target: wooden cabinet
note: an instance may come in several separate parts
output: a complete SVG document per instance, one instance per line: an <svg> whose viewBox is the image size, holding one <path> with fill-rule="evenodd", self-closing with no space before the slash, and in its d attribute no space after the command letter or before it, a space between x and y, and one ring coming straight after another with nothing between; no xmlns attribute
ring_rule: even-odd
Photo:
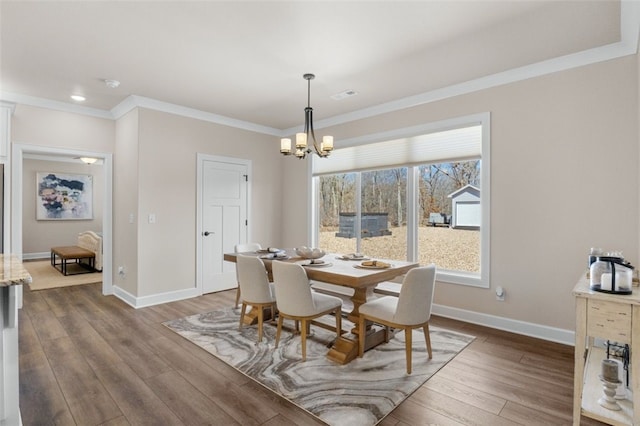
<svg viewBox="0 0 640 426"><path fill-rule="evenodd" d="M576 321L573 424L578 426L582 415L613 425L640 425L640 290L634 287L632 295L617 295L591 291L589 287L589 281L584 275L574 288L573 293L576 298ZM630 345L630 384L634 401L624 400L618 402L623 409L619 411L609 410L599 405L598 400L603 394L603 386L598 377L601 373L601 362L606 356L606 350L593 346L594 337Z"/></svg>

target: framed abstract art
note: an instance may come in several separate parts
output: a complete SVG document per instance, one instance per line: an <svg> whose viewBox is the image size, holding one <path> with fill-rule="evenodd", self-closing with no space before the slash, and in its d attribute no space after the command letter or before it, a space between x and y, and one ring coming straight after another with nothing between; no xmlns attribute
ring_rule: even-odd
<svg viewBox="0 0 640 426"><path fill-rule="evenodd" d="M36 175L37 192L36 209L36 220L86 220L93 219L93 175L39 172Z"/></svg>

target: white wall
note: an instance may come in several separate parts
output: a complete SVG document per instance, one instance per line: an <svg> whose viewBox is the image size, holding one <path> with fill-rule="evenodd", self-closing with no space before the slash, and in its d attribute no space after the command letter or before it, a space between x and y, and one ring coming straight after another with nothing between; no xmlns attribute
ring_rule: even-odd
<svg viewBox="0 0 640 426"><path fill-rule="evenodd" d="M18 104L11 120L12 142L41 146L112 153L115 135L115 122L111 120L46 109Z"/></svg>
<svg viewBox="0 0 640 426"><path fill-rule="evenodd" d="M579 276L586 271L588 248L595 246L610 250L622 250L627 259L639 267L639 232L638 60L634 55L624 58L548 75L325 129L323 133L334 134L336 148L340 147L340 140L487 111L491 112L491 290L441 283L436 286L435 304L568 330L574 330L574 299L571 292ZM285 192L283 202L288 211L306 211L306 197L299 193ZM283 229L285 241L300 241L306 238L304 227L288 227ZM496 301L494 289L499 285L506 289L505 302ZM296 169L288 178L295 181L305 179L304 171Z"/></svg>
<svg viewBox="0 0 640 426"><path fill-rule="evenodd" d="M116 121L114 160L113 197L113 284L132 295L137 295L138 258L137 254L138 246L138 196L139 192L138 183L138 110L135 109ZM118 267L124 267L125 274L118 274Z"/></svg>
<svg viewBox="0 0 640 426"><path fill-rule="evenodd" d="M198 236L196 226L196 154L200 153L245 159L253 161L251 181L252 189L251 210L249 214L251 240L257 241L266 246L280 245L282 241L280 215L282 190L279 157L279 140L273 137L193 119L145 109L139 109L138 256L138 275L137 296L144 296L193 288L196 284L196 240ZM150 212L156 215L156 223L150 225L147 219Z"/></svg>

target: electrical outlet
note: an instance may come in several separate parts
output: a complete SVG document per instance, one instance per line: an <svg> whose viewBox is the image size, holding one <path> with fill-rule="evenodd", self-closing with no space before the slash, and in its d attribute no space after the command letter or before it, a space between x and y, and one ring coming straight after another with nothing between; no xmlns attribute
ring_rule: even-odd
<svg viewBox="0 0 640 426"><path fill-rule="evenodd" d="M496 287L496 300L499 301L504 301L505 299L505 291L501 286L497 286L499 287Z"/></svg>
<svg viewBox="0 0 640 426"><path fill-rule="evenodd" d="M125 270L124 266L119 266L118 269L118 274L124 276L125 274Z"/></svg>

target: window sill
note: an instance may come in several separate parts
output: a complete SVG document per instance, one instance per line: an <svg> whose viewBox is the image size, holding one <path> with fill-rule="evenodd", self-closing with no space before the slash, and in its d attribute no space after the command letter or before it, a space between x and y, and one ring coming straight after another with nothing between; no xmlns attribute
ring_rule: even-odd
<svg viewBox="0 0 640 426"><path fill-rule="evenodd" d="M483 282L482 275L474 273L469 273L458 271L454 271L444 270L442 271L438 271L436 275L436 281L469 286L484 288L489 288L488 282Z"/></svg>

